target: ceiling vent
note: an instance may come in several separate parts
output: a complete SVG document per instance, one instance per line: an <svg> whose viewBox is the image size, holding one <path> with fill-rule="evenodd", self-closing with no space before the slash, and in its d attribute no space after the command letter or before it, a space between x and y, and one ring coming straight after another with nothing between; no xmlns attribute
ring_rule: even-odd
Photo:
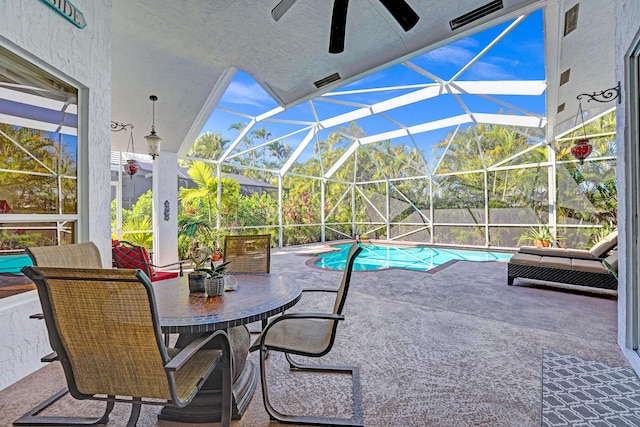
<svg viewBox="0 0 640 427"><path fill-rule="evenodd" d="M558 106L557 111L558 114L564 111L565 109L565 103L563 103Z"/></svg>
<svg viewBox="0 0 640 427"><path fill-rule="evenodd" d="M336 81L340 80L341 78L338 73L334 73L334 74L328 76L315 82L314 83L314 84L318 89Z"/></svg>
<svg viewBox="0 0 640 427"><path fill-rule="evenodd" d="M561 73L560 78L560 83L559 85L561 86L569 82L570 78L570 73L571 69L568 69Z"/></svg>
<svg viewBox="0 0 640 427"><path fill-rule="evenodd" d="M450 21L450 26L453 31L459 28L469 24L503 8L503 4L502 0L494 0L472 11Z"/></svg>
<svg viewBox="0 0 640 427"><path fill-rule="evenodd" d="M570 9L565 13L564 32L564 36L566 36L577 28L578 15L579 7L579 3Z"/></svg>

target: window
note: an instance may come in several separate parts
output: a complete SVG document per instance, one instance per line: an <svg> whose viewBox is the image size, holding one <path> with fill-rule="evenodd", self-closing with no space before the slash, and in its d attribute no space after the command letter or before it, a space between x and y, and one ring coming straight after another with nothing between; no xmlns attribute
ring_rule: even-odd
<svg viewBox="0 0 640 427"><path fill-rule="evenodd" d="M74 242L78 210L77 193L77 89L69 85L5 49L0 48L0 254L22 250L25 246L50 245Z"/></svg>

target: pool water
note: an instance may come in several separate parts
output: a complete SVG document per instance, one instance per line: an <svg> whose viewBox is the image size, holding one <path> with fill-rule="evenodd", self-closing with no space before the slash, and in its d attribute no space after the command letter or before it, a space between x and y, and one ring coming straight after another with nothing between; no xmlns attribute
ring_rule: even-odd
<svg viewBox="0 0 640 427"><path fill-rule="evenodd" d="M20 270L25 266L31 266L32 262L31 258L26 254L20 254L16 255L0 255L0 273L8 273L19 274L22 272Z"/></svg>
<svg viewBox="0 0 640 427"><path fill-rule="evenodd" d="M481 250L450 249L419 246L401 246L366 244L361 244L363 249L354 262L354 271L367 271L392 268L400 268L423 271L431 269L452 260L483 261L508 261L514 253L497 252ZM340 270L344 270L349 244L332 246L340 251L316 255L320 259L314 264L322 268Z"/></svg>

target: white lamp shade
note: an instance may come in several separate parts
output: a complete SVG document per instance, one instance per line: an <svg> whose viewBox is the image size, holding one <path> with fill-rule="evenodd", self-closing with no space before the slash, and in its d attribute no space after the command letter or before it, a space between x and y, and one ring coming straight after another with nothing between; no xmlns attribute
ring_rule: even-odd
<svg viewBox="0 0 640 427"><path fill-rule="evenodd" d="M160 155L160 147L162 138L157 135L153 130L149 135L145 136L145 141L146 139L148 150L148 154L152 156L155 159L156 156Z"/></svg>

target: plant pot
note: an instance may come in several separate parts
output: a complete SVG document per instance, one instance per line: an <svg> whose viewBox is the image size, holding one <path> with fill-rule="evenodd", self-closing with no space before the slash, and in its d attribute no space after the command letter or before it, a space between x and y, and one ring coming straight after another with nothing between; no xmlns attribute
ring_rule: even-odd
<svg viewBox="0 0 640 427"><path fill-rule="evenodd" d="M225 281L224 277L217 278L206 278L205 283L205 292L207 297L213 297L220 296L224 293Z"/></svg>
<svg viewBox="0 0 640 427"><path fill-rule="evenodd" d="M533 240L533 243L535 247L550 247L550 241L548 240Z"/></svg>
<svg viewBox="0 0 640 427"><path fill-rule="evenodd" d="M207 273L193 272L188 274L189 291L192 293L197 292L205 292L205 284L207 277Z"/></svg>

